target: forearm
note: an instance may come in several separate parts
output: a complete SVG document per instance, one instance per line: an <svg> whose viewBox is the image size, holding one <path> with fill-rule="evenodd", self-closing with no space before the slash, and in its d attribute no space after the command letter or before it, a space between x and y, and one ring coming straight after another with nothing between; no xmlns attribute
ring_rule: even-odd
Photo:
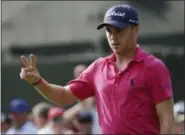
<svg viewBox="0 0 185 135"><path fill-rule="evenodd" d="M47 99L54 103L58 105L68 105L73 103L74 101L75 100L70 98L72 97L69 97L66 91L66 88L58 85L48 83L47 81L43 79L39 84L35 86L35 87L40 94Z"/></svg>
<svg viewBox="0 0 185 135"><path fill-rule="evenodd" d="M167 116L160 119L160 134L173 134L173 125L174 127L173 117L169 117Z"/></svg>

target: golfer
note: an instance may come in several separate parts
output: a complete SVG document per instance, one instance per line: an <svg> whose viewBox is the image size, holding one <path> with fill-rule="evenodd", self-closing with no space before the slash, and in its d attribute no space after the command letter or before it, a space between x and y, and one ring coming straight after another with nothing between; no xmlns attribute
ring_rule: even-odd
<svg viewBox="0 0 185 135"><path fill-rule="evenodd" d="M78 100L82 100L95 95L101 130L103 134L171 134L173 125L173 97L170 74L167 68L162 61L158 59L149 53L142 50L141 46L137 44L138 33L139 29L139 22L138 15L135 9L129 5L125 4L118 4L120 5L115 5L109 8L104 17L103 23L98 26L97 29L105 28L106 36L110 47L113 53L106 57L96 59L85 71L84 70L78 78L71 81L65 86L56 85L48 82L40 75L36 65L36 60L35 56L31 54L29 60L22 56L21 57L24 66L21 70L20 77L32 85L45 97L49 100L59 105L66 105L71 104Z"/></svg>

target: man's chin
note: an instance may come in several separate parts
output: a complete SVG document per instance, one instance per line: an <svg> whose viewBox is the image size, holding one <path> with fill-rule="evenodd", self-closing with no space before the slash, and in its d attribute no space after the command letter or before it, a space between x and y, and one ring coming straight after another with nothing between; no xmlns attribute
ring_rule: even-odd
<svg viewBox="0 0 185 135"><path fill-rule="evenodd" d="M121 50L119 49L113 49L113 52L116 54L121 54Z"/></svg>

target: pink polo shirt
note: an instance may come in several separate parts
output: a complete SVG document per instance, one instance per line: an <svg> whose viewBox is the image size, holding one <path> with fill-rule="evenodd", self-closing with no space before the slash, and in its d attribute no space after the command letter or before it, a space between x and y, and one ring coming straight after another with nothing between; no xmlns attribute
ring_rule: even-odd
<svg viewBox="0 0 185 135"><path fill-rule="evenodd" d="M73 92L75 96L82 100L92 96L96 96L96 100L101 130L103 134L160 134L160 125L159 120L156 113L155 105L167 99L172 98L172 89L170 76L168 70L164 64L160 60L138 47L137 52L135 56L128 66L124 71L118 72L118 71L115 65L115 55L113 54L104 58L100 58L96 60L76 79L68 83L72 92Z"/></svg>

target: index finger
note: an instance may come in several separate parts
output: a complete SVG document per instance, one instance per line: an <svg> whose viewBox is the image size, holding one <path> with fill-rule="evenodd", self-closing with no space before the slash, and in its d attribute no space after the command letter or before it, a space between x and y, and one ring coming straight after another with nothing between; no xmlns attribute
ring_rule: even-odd
<svg viewBox="0 0 185 135"><path fill-rule="evenodd" d="M21 60L25 67L29 67L30 65L28 61L25 57L26 56L21 55Z"/></svg>
<svg viewBox="0 0 185 135"><path fill-rule="evenodd" d="M30 63L32 67L36 68L36 59L34 55L32 53L30 56Z"/></svg>

